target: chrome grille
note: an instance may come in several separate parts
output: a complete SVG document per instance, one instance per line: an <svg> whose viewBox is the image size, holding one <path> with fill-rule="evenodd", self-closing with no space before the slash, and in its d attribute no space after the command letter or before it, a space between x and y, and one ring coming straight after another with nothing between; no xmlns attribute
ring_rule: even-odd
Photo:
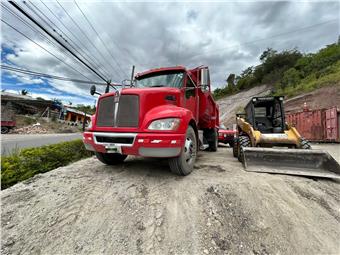
<svg viewBox="0 0 340 255"><path fill-rule="evenodd" d="M121 95L119 102L117 117L117 126L120 127L138 127L139 123L139 99L138 95Z"/></svg>
<svg viewBox="0 0 340 255"><path fill-rule="evenodd" d="M139 99L138 95L122 95L118 98L114 96L106 97L101 99L98 104L97 123L98 127L139 127Z"/></svg>
<svg viewBox="0 0 340 255"><path fill-rule="evenodd" d="M106 97L99 100L98 106L97 121L96 125L102 127L110 127L114 126L114 116L115 108L114 97L110 96L111 97Z"/></svg>

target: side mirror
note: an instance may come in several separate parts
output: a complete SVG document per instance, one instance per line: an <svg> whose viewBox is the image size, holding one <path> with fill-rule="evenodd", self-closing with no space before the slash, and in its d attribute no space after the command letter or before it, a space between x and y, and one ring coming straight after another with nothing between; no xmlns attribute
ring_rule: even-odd
<svg viewBox="0 0 340 255"><path fill-rule="evenodd" d="M93 97L94 94L102 95L100 93L96 92L96 86L94 85L92 85L90 89L90 93Z"/></svg>
<svg viewBox="0 0 340 255"><path fill-rule="evenodd" d="M110 89L110 85L109 84L106 86L105 93L108 93Z"/></svg>
<svg viewBox="0 0 340 255"><path fill-rule="evenodd" d="M203 90L206 90L207 86L209 86L209 70L206 68L204 68L200 70L200 88L201 86Z"/></svg>

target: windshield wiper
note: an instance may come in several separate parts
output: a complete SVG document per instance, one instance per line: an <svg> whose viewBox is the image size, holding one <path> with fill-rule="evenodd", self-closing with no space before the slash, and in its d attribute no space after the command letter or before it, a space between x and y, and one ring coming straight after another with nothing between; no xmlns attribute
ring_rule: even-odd
<svg viewBox="0 0 340 255"><path fill-rule="evenodd" d="M154 86L149 86L152 87L165 87L165 85L152 85Z"/></svg>

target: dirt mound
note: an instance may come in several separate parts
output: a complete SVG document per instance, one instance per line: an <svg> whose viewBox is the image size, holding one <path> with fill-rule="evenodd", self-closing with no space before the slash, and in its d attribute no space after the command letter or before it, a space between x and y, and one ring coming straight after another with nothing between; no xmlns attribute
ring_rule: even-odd
<svg viewBox="0 0 340 255"><path fill-rule="evenodd" d="M309 93L304 94L285 100L285 108L286 112L293 112L302 111L304 103L306 102L308 109L318 109L327 108L331 107L336 106L340 109L340 83L333 86L325 87L321 88Z"/></svg>
<svg viewBox="0 0 340 255"><path fill-rule="evenodd" d="M194 173L183 178L170 173L166 160L129 157L124 164L116 166L107 166L92 158L36 176L1 192L2 210L1 254L189 254L339 254L340 221L339 223L340 186L338 181L323 179L314 180L302 177L252 173L245 172L237 159L233 158L231 148L219 148L218 153L200 152Z"/></svg>

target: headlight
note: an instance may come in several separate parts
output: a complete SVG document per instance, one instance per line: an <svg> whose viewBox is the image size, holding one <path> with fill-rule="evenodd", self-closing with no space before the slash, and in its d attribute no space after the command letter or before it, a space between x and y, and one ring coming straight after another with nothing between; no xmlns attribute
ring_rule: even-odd
<svg viewBox="0 0 340 255"><path fill-rule="evenodd" d="M162 119L156 120L151 123L148 128L150 130L177 130L179 126L180 122L180 119L176 118L168 118L166 119Z"/></svg>

